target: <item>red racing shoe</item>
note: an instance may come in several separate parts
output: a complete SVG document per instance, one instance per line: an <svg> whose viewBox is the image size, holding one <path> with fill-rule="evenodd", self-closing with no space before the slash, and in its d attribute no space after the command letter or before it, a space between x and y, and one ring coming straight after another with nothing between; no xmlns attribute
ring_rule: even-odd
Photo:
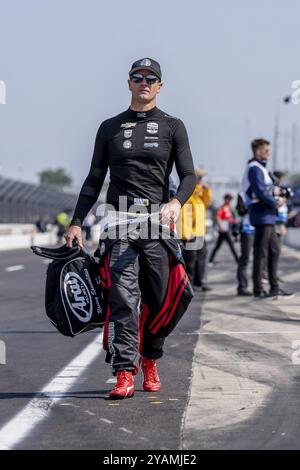
<svg viewBox="0 0 300 470"><path fill-rule="evenodd" d="M143 385L143 389L146 391L152 392L156 392L160 390L160 381L157 370L157 361L154 359L148 359L143 357L141 362L141 366L144 378Z"/></svg>
<svg viewBox="0 0 300 470"><path fill-rule="evenodd" d="M133 375L131 371L122 370L122 371L117 372L116 377L117 375L117 383L113 390L109 393L108 398L114 400L128 398L132 397L134 394L134 386Z"/></svg>

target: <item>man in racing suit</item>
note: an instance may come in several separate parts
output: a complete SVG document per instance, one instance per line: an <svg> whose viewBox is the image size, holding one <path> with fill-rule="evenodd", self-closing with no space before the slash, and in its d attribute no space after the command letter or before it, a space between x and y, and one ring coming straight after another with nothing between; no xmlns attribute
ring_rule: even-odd
<svg viewBox="0 0 300 470"><path fill-rule="evenodd" d="M71 246L74 240L82 247L82 237L81 226L84 218L97 200L108 169L110 170L110 180L107 195L107 204L119 211L128 212L132 206L153 213L152 206L158 207L161 223L175 223L179 217L181 208L193 192L195 185L195 176L191 152L185 127L182 121L167 114L156 107L156 98L162 87L160 65L152 59L146 58L134 62L129 73L128 85L132 95L130 107L126 111L101 123L96 138L94 152L89 173L82 187L71 224L65 235L67 246ZM151 297L146 299L150 312L157 312L164 301L169 277L169 260L167 248L160 239L129 237L118 237L112 246L109 263L111 283L109 297L110 316L109 320L111 347L111 365L114 373L117 377L117 384L109 395L110 400L134 396L133 376L137 369L135 363L138 352L140 291L142 278L151 286ZM147 391L158 391L160 387L156 361L162 356L164 338L153 338L149 335L143 335L141 353L142 358L141 365L144 376L143 388ZM169 194L169 178L174 162L180 181L177 193L170 201Z"/></svg>

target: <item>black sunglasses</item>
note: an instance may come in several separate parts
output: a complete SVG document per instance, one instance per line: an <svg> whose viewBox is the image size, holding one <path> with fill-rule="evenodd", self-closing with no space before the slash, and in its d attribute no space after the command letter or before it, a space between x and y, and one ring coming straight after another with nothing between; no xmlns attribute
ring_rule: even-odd
<svg viewBox="0 0 300 470"><path fill-rule="evenodd" d="M159 79L156 75L152 74L146 75L147 76L140 74L142 73L134 73L130 75L130 79L136 83L141 83L145 77L146 82L150 85L155 83L155 82L159 80Z"/></svg>

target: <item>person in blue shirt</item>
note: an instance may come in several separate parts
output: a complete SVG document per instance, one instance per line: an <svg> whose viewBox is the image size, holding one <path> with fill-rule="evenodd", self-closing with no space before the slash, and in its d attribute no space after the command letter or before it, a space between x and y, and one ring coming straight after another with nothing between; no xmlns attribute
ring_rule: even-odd
<svg viewBox="0 0 300 470"><path fill-rule="evenodd" d="M270 157L270 142L264 139L257 139L252 142L253 159L248 166L248 174L249 186L246 192L246 197L250 200L249 209L250 222L255 228L253 271L253 284L254 288L253 293L255 297L260 299L270 297L274 299L291 297L293 294L285 292L279 288L277 272L280 249L279 243L275 228L278 210L285 202L283 198L275 195L273 181L266 168L266 164ZM270 287L270 292L266 293L263 288L262 281L263 268L266 258L268 261L268 272Z"/></svg>

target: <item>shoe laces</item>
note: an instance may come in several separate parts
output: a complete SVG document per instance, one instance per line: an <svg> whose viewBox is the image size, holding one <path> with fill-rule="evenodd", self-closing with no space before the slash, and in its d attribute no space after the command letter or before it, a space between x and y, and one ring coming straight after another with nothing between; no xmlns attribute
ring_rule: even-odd
<svg viewBox="0 0 300 470"><path fill-rule="evenodd" d="M124 370L123 370L117 373L117 387L122 387L127 385L130 381L131 375L128 371Z"/></svg>

